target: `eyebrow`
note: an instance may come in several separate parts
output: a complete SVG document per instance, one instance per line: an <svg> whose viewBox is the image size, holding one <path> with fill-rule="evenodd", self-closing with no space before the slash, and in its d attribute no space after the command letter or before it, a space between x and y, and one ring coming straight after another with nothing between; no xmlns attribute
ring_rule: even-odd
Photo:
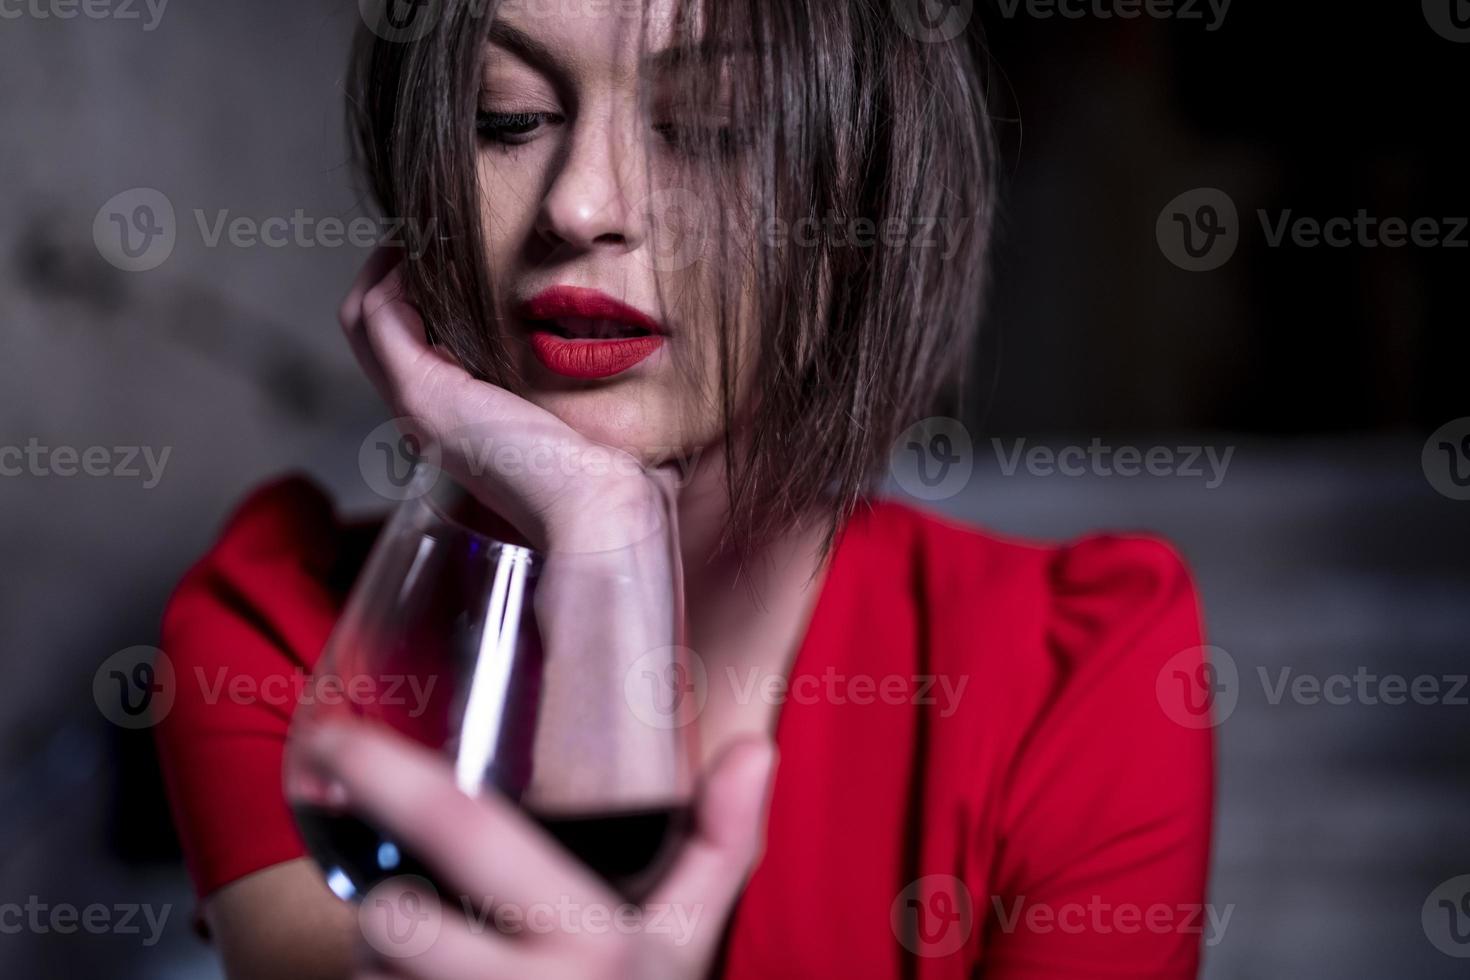
<svg viewBox="0 0 1470 980"><path fill-rule="evenodd" d="M543 68L558 69L562 67L563 63L553 50L540 41L520 29L500 21L495 21L488 32L487 40L504 48L521 57L525 60Z"/></svg>

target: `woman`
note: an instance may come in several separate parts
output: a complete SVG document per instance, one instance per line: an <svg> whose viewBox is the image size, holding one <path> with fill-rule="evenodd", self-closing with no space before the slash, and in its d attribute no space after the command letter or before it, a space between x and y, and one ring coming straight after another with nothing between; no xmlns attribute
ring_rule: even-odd
<svg viewBox="0 0 1470 980"><path fill-rule="evenodd" d="M990 213L988 127L973 48L898 6L855 0L448 2L408 7L426 20L374 20L359 45L350 99L363 165L383 210L431 233L372 257L341 307L342 324L367 376L464 485L538 547L600 548L652 526L661 490L675 485L689 640L714 677L774 678L811 697L750 697L750 686L712 682L698 722L704 772L692 836L650 903L693 913L686 931L554 929L513 937L446 915L428 948L394 956L394 907L357 914L329 892L302 848L279 787L289 711L213 698L185 682L158 736L177 820L206 920L231 976L606 977L1192 977L1200 936L1180 910L1204 902L1213 766L1208 728L1172 722L1157 693L1165 669L1190 677L1200 664L1198 611L1186 570L1162 543L1102 535L1061 547L1008 541L864 496L898 436L958 374L978 315ZM291 479L255 493L180 587L165 617L163 644L181 677L246 675L257 683L314 663L375 529L339 524L319 490ZM301 747L357 812L406 842L457 888L510 903L617 904L604 886L500 799L463 797L443 763L379 730L331 727L307 733ZM473 471L447 436L466 427L518 446L548 440L573 453L608 445L639 466L553 477Z"/></svg>

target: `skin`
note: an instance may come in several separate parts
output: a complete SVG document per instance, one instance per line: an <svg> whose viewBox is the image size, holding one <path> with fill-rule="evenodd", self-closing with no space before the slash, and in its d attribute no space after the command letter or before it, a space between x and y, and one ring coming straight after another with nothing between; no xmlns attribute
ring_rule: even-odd
<svg viewBox="0 0 1470 980"><path fill-rule="evenodd" d="M466 430L526 449L550 445L574 461L595 447L614 447L633 464L612 474L574 466L550 474L470 473L448 448L443 467L542 548L633 554L662 528L665 499L672 499L686 588L687 644L700 655L712 682L698 723L702 770L693 837L653 901L701 910L693 934L678 944L646 932L594 936L577 930L513 937L471 931L446 915L438 940L419 956L392 956L392 925L333 898L310 860L288 861L233 882L207 898L204 907L230 978L408 976L448 980L460 977L699 977L707 972L726 919L760 853L775 756L771 740L777 704L738 701L731 675L788 674L822 581L815 523L769 543L743 570L714 546L728 515L723 490L707 271L698 261L672 270L660 254L647 190L678 185L677 160L648 136L667 122L678 79L653 77L652 119L639 113L639 23L616 4L589 4L586 11L560 4L558 16L504 14L510 31L491 36L480 111L548 114L516 144L483 143L479 163L490 276L513 302L558 284L595 287L664 321L671 329L663 350L621 376L597 382L573 382L549 373L531 358L514 317L499 325L528 382L518 395L475 380L426 340L419 314L401 297L395 252L381 250L369 260L342 305L340 320L360 365L396 415L412 417L431 441ZM402 839L462 893L524 903L570 901L581 907L618 904L602 885L513 808L493 796L471 799L457 791L447 762L386 733L330 728L293 740L311 766L343 787L351 805ZM647 51L660 48L659 5L654 7ZM742 345L759 325L739 325Z"/></svg>

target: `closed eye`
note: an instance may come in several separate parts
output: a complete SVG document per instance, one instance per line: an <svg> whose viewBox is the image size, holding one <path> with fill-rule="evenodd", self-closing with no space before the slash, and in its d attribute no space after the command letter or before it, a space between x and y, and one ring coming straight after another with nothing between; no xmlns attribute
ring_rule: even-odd
<svg viewBox="0 0 1470 980"><path fill-rule="evenodd" d="M652 128L673 150L690 153L709 148L722 155L730 155L739 151L750 143L750 133L726 126L712 125L688 125L676 123L657 123Z"/></svg>
<svg viewBox="0 0 1470 980"><path fill-rule="evenodd" d="M483 141L507 145L519 145L529 142L539 130L548 125L553 125L562 121L562 117L553 113L539 112L519 112L507 113L479 110L476 114L476 133Z"/></svg>

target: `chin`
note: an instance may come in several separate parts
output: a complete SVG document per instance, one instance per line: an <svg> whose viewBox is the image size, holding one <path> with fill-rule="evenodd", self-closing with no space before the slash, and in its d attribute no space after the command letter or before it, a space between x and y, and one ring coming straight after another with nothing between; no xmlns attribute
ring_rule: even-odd
<svg viewBox="0 0 1470 980"><path fill-rule="evenodd" d="M527 393L529 400L556 416L584 437L596 442L628 453L642 464L650 466L680 455L686 442L671 422L678 417L665 403L630 392L610 388L566 391L544 391Z"/></svg>

